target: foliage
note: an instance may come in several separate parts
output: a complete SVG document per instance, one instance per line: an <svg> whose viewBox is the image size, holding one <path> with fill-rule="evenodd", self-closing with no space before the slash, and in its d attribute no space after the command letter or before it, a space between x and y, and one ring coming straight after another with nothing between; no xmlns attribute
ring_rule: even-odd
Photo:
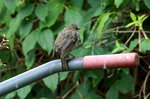
<svg viewBox="0 0 150 99"><path fill-rule="evenodd" d="M60 73L60 77L57 73L32 84L10 93L2 97L3 98L10 99L14 98L25 99L35 98L40 99L54 99L63 97L65 99L131 99L131 97L135 97L135 93L142 92L143 88L143 81L146 76L148 71L149 61L150 42L149 35L144 38L140 36L135 34L137 30L131 31L132 35L128 31L132 30L132 27L138 27L138 29L145 37L150 25L147 21L150 20L146 12L148 12L150 8L150 0L0 0L0 81L3 81L16 75L35 67L48 61L53 60L51 56L54 40L59 32L68 24L77 24L81 28L80 33L80 41L78 45L71 53L76 56L96 55L107 54L121 53L132 52L137 52L141 56L148 58L142 58L142 62L143 66L140 68L144 68L142 75L141 76L139 71L134 69L114 69L106 70L86 71L64 72ZM148 89L143 91L143 92L147 93ZM69 95L65 96L70 90ZM138 45L140 46L140 49L137 49ZM139 97L143 94L139 93ZM129 42L125 43L127 39ZM60 82L57 80L60 78ZM131 39L128 39L130 37L131 35ZM6 42L2 42L5 40Z"/></svg>
<svg viewBox="0 0 150 99"><path fill-rule="evenodd" d="M130 11L130 16L133 22L129 23L126 27L130 27L130 26L134 25L140 28L139 29L139 30L143 30L143 22L149 17L145 15L135 17L137 16L133 13L131 12Z"/></svg>

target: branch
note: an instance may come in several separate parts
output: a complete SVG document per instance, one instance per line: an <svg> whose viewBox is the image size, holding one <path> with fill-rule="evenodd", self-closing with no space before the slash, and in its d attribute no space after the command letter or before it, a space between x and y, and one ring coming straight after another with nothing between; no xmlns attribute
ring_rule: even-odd
<svg viewBox="0 0 150 99"><path fill-rule="evenodd" d="M126 46L127 44L131 39L134 35L136 30L136 25L134 29L134 30L130 37L129 38L125 43Z"/></svg>
<svg viewBox="0 0 150 99"><path fill-rule="evenodd" d="M106 31L102 33L115 33L113 32L117 33L115 32L120 33L134 33L132 32L138 33L138 31ZM150 31L145 31L145 33L150 33Z"/></svg>
<svg viewBox="0 0 150 99"><path fill-rule="evenodd" d="M61 99L65 99L78 85L79 87L79 82L77 81L75 85L63 96L62 97Z"/></svg>

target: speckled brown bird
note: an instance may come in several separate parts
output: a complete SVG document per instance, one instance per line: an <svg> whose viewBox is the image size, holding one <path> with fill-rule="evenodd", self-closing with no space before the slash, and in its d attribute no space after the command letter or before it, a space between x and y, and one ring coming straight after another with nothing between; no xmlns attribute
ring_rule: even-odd
<svg viewBox="0 0 150 99"><path fill-rule="evenodd" d="M75 46L77 42L79 39L78 30L79 30L78 26L74 24L69 24L71 25L66 26L58 35L55 41L53 51L53 55L58 52L60 54L60 58L62 63L62 70L66 70L68 69L68 65L66 59L67 56Z"/></svg>

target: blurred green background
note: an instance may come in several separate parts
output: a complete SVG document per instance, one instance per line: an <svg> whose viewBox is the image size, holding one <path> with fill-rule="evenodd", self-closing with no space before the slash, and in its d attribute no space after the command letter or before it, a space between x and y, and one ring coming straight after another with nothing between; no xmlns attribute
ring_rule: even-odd
<svg viewBox="0 0 150 99"><path fill-rule="evenodd" d="M93 55L112 54L119 53L134 52L138 53L140 57L140 65L137 69L132 68L103 70L87 71L82 71L64 72L60 73L60 83L58 83L58 74L55 74L36 82L29 85L18 90L1 97L0 98L5 99L143 99L148 99L150 95L149 91L150 89L149 84L147 83L150 79L148 79L150 72L149 68L150 64L150 41L149 37L150 29L150 18L148 17L150 14L150 0L0 0L0 81L3 81L23 72L40 65L52 60L56 59L51 56L54 41L57 35L66 25L71 24L76 24L81 28L80 33L80 40L78 45L71 53L75 56L79 57L80 56Z"/></svg>

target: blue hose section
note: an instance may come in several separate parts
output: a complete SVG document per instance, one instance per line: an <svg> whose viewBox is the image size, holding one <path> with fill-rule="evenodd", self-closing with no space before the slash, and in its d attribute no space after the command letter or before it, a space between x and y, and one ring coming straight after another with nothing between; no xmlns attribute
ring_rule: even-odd
<svg viewBox="0 0 150 99"><path fill-rule="evenodd" d="M60 60L53 60L55 61L51 61L41 65L28 71L27 71L16 76L4 81L0 83L0 96L1 96L10 92L14 91L27 85L31 83L44 78L55 73L61 72L62 71L61 62ZM83 59L82 57L80 58L68 59L68 64L69 70L67 70L67 71L71 70L69 71L76 70L82 70L83 68Z"/></svg>

